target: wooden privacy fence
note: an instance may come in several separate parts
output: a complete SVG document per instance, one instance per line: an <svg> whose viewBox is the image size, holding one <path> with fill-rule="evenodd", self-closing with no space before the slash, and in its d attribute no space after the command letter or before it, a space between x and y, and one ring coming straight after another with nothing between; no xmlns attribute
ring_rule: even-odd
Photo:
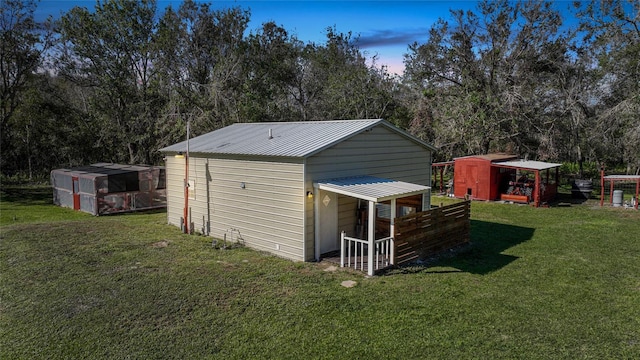
<svg viewBox="0 0 640 360"><path fill-rule="evenodd" d="M423 260L437 253L469 242L470 236L470 200L432 209L401 217L395 218L395 266L419 260Z"/></svg>

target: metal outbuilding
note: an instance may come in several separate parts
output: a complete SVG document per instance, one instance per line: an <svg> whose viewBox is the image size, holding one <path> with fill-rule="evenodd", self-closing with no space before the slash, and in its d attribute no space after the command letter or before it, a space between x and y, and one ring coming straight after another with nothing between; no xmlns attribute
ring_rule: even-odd
<svg viewBox="0 0 640 360"><path fill-rule="evenodd" d="M385 201L392 204L414 204L412 209L398 205L399 211L419 211L430 208L431 159L434 147L399 129L383 119L350 120L262 123L239 123L160 149L165 156L167 174L168 222L190 232L197 232L220 239L233 236L248 246L294 260L309 261L318 260L328 253L340 251L341 231L351 236L363 236L373 250L376 215ZM409 202L400 200L409 197L418 201Z"/></svg>
<svg viewBox="0 0 640 360"><path fill-rule="evenodd" d="M460 198L467 197L478 200L494 200L499 198L499 185L505 181L509 176L498 168L492 165L497 162L517 159L517 156L506 154L487 154L485 155L475 155L462 157L454 159L454 196Z"/></svg>
<svg viewBox="0 0 640 360"><path fill-rule="evenodd" d="M53 170L50 175L54 204L97 215L101 215L166 207L165 186L165 174L164 167L139 165L130 165L107 163L96 163L87 166Z"/></svg>

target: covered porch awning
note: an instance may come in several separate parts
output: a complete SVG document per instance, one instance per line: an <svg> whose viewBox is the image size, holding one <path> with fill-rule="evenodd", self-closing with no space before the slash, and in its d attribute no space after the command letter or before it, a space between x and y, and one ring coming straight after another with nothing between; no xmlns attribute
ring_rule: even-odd
<svg viewBox="0 0 640 360"><path fill-rule="evenodd" d="M378 203L385 201L414 195L423 194L429 191L431 187L411 183L370 176L358 176L356 177L350 177L318 181L315 185L318 189Z"/></svg>
<svg viewBox="0 0 640 360"><path fill-rule="evenodd" d="M361 245L361 249L367 248L367 274L374 275L374 263L378 264L379 256L389 258L390 264L394 264L394 224L396 213L396 199L417 195L423 195L422 207L424 211L425 204L424 197L429 195L431 187L400 181L370 176L357 176L317 181L313 184L316 191L321 190L369 201L368 212L368 218L367 239L360 239L347 237L342 232L340 245L341 259L341 265L344 266L345 255L350 245L344 241L352 241ZM376 209L375 204L390 200L390 215L389 236L382 239L375 239L375 225ZM315 238L320 239L319 230L321 226L319 212L321 201L320 196L316 196L314 203L315 221ZM320 259L320 245L316 240L316 258Z"/></svg>

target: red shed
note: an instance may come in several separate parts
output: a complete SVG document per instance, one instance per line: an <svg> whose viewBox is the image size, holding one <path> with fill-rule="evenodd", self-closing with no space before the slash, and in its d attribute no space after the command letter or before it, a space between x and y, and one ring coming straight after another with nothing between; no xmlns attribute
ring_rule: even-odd
<svg viewBox="0 0 640 360"><path fill-rule="evenodd" d="M493 154L468 156L454 159L454 177L453 192L454 196L459 198L466 197L477 200L503 200L526 203L533 202L536 207L542 202L551 200L557 196L558 170L561 164L522 160L517 160L515 155L497 153ZM554 176L549 176L552 168L556 169Z"/></svg>
<svg viewBox="0 0 640 360"><path fill-rule="evenodd" d="M518 156L506 154L496 153L497 154L475 155L463 157L454 159L454 196L460 198L467 196L473 199L482 200L495 200L499 198L499 187L505 176L505 172L499 168L491 166L493 163L502 161L515 160Z"/></svg>

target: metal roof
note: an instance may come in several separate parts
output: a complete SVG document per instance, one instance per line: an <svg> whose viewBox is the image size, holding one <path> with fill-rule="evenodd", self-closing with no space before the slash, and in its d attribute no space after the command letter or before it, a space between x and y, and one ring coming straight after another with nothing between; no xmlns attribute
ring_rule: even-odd
<svg viewBox="0 0 640 360"><path fill-rule="evenodd" d="M421 145L432 150L437 150L432 146L399 129L382 119L364 119L362 120L348 120L258 123L237 123L194 138L189 140L189 151L193 153L247 155L297 157L305 157L310 156L351 137L379 125L384 126ZM186 152L187 140L161 149L160 152Z"/></svg>
<svg viewBox="0 0 640 360"><path fill-rule="evenodd" d="M164 168L157 166L134 165L107 163L95 163L90 165L71 168L67 169L67 168L56 169L52 170L52 173L66 173L88 178L92 178L123 174L144 171L154 168Z"/></svg>
<svg viewBox="0 0 640 360"><path fill-rule="evenodd" d="M319 189L329 191L348 196L376 202L382 202L387 200L425 193L430 187L416 184L369 176L360 176L356 177L350 177L318 181L316 184Z"/></svg>
<svg viewBox="0 0 640 360"><path fill-rule="evenodd" d="M507 161L494 163L495 166L517 168L529 170L544 170L553 168L561 166L562 164L542 162L541 161L521 160L516 161Z"/></svg>
<svg viewBox="0 0 640 360"><path fill-rule="evenodd" d="M508 160L512 160L517 158L517 155L502 153L488 153L490 154L476 155L471 155L455 158L453 159L455 160L469 158L477 158L493 162L497 161Z"/></svg>
<svg viewBox="0 0 640 360"><path fill-rule="evenodd" d="M621 180L619 181L626 180L640 180L640 175L608 175L603 177L606 180Z"/></svg>

